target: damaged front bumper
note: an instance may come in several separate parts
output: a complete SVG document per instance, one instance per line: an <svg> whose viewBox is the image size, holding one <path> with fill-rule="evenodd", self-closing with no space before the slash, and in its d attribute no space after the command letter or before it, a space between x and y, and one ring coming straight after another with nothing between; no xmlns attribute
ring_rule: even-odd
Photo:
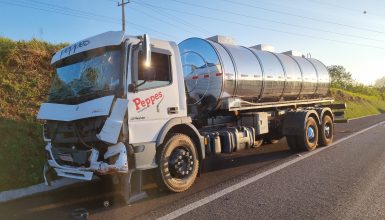
<svg viewBox="0 0 385 220"><path fill-rule="evenodd" d="M94 148L91 149L91 153L88 159L89 163L88 167L83 166L79 166L61 165L56 161L53 153L52 146L50 142L48 142L45 148L48 154L48 165L53 168L56 172L58 176L66 177L71 178L83 180L91 180L94 173L98 175L105 175L111 173L129 173L127 154L127 149L125 145L120 142L114 145L109 146L107 150L103 155L104 161L98 161L99 155L99 151ZM103 162L109 159L113 159L113 164L109 163ZM46 168L44 174L47 183L46 173L47 169Z"/></svg>

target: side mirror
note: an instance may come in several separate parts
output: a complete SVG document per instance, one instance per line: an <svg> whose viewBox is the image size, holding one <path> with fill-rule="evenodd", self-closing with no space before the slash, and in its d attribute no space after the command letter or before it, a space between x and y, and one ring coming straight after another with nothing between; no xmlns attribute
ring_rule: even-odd
<svg viewBox="0 0 385 220"><path fill-rule="evenodd" d="M151 44L149 35L145 34L144 34L143 38L142 51L144 52L144 56L145 64L144 62L145 67L150 67L151 65Z"/></svg>
<svg viewBox="0 0 385 220"><path fill-rule="evenodd" d="M136 83L132 83L128 85L128 92L133 93L135 93L137 91L136 87Z"/></svg>

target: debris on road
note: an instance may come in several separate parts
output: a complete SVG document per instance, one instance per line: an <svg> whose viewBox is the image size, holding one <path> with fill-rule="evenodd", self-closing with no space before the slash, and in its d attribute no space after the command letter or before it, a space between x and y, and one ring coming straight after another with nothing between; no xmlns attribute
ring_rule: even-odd
<svg viewBox="0 0 385 220"><path fill-rule="evenodd" d="M78 220L88 220L89 218L89 213L86 209L82 208L78 208L80 209L76 209L71 212L71 219Z"/></svg>

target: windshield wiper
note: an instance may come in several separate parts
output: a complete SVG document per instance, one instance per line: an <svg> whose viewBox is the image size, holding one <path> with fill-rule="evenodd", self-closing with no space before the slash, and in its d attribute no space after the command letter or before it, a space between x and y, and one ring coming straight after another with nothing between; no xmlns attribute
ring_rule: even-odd
<svg viewBox="0 0 385 220"><path fill-rule="evenodd" d="M113 89L105 89L101 90L91 90L85 91L81 93L78 93L76 97L78 99L82 99L91 97L96 96L104 95L106 93L115 90Z"/></svg>
<svg viewBox="0 0 385 220"><path fill-rule="evenodd" d="M79 95L86 94L92 91L95 91L93 90L89 90L95 86L88 86L86 87L85 87L81 89L76 92L77 96Z"/></svg>
<svg viewBox="0 0 385 220"><path fill-rule="evenodd" d="M68 93L64 95L61 95L61 96L57 98L49 99L48 102L57 101L63 101L67 99L69 97L73 97L73 95L69 93ZM60 94L60 92L52 92L54 93L50 93L49 95L58 94Z"/></svg>

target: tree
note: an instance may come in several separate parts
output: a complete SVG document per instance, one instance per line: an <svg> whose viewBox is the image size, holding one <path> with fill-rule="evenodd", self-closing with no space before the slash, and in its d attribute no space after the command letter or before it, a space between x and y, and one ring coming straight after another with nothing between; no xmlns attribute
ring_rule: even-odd
<svg viewBox="0 0 385 220"><path fill-rule="evenodd" d="M385 88L385 76L376 80L374 86L378 88Z"/></svg>
<svg viewBox="0 0 385 220"><path fill-rule="evenodd" d="M352 86L354 81L350 72L347 72L345 68L342 66L337 65L333 65L327 67L329 71L331 78L331 83L332 87L343 88L345 89L353 87Z"/></svg>

